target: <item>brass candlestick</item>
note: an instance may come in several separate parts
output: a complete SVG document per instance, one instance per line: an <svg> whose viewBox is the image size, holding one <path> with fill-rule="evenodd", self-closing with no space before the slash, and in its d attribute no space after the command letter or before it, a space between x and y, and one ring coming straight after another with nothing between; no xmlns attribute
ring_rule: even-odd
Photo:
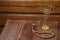
<svg viewBox="0 0 60 40"><path fill-rule="evenodd" d="M46 30L47 32L50 28L50 27L47 23L49 14L53 13L55 7L51 5L44 5L40 7L41 12L44 13L44 22L42 26L41 27L43 31L46 31L43 33L41 33L37 31L34 29L34 25L32 26L32 30L33 34L34 34L39 37L42 38L51 38L55 36L55 34L53 33L47 33ZM43 34L49 34L50 36L49 37L45 36L40 36Z"/></svg>

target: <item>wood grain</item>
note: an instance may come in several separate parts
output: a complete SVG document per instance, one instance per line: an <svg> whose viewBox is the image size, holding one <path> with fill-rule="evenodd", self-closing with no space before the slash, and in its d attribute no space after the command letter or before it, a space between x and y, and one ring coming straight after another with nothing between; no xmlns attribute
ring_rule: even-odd
<svg viewBox="0 0 60 40"><path fill-rule="evenodd" d="M35 27L37 31L41 32L45 32L41 29L42 22L41 24L42 21L37 21L33 20L35 21L29 20L8 20L5 26L5 28L4 28L2 33L0 37L0 40L47 40L45 39L41 39L41 38L35 36L32 31L32 24L35 23L37 25ZM56 21L48 21L48 23L51 27L50 31L48 30L47 32L55 32L55 37L51 38L52 39L47 39L48 40L57 40L57 34L56 34L58 29L56 28L57 26L58 25L54 22ZM52 22L52 24L50 23ZM40 27L40 28L39 29L39 27Z"/></svg>
<svg viewBox="0 0 60 40"><path fill-rule="evenodd" d="M60 1L45 1L47 2L39 1L35 2L37 1L18 1L20 2L16 1L1 1L0 4L0 11L4 12L2 11L13 12L41 12L40 7L40 6L45 5L52 5L53 7L57 7L55 8L53 13L60 13Z"/></svg>
<svg viewBox="0 0 60 40"><path fill-rule="evenodd" d="M44 19L44 15L42 14L35 14L37 13L33 14L23 14L17 13L19 14L13 13L6 13L8 14L2 13L4 14L0 14L0 25L5 25L8 19L12 20L10 19L15 20L38 20L43 21ZM49 20L52 21L56 21L60 22L60 15L49 15L48 20L49 22ZM4 27L5 26L1 27L0 28L0 32L2 32L2 30Z"/></svg>
<svg viewBox="0 0 60 40"><path fill-rule="evenodd" d="M21 27L23 23L23 21L18 21L20 20L16 21L8 20L6 24L0 37L0 40L17 40L19 32L21 29Z"/></svg>
<svg viewBox="0 0 60 40"><path fill-rule="evenodd" d="M22 13L18 14L14 14L10 13L12 14L6 13L8 14L0 14L0 25L5 25L5 24L8 19L17 20L38 20L43 21L44 19L44 15L42 14L20 14ZM60 15L49 15L48 20L49 22L49 20L52 21L56 21L60 22Z"/></svg>

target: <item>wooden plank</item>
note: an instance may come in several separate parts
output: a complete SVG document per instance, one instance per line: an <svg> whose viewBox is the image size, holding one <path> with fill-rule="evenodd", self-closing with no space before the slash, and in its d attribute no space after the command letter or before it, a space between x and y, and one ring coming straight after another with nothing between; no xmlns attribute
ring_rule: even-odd
<svg viewBox="0 0 60 40"><path fill-rule="evenodd" d="M14 20L16 21L8 20L5 26L1 35L0 36L0 40L17 40L19 32L20 32L22 26L24 21L22 21L16 20L18 21Z"/></svg>
<svg viewBox="0 0 60 40"><path fill-rule="evenodd" d="M23 1L25 2L18 1L20 2L16 1L18 2L14 1L16 2L12 1L5 1L7 2L3 1L1 2L0 3L0 11L1 11L14 12L41 12L40 8L38 7L45 5L51 5L56 7L54 11L54 13L60 13L60 1L52 1L42 2L30 1L32 2L27 1L29 2Z"/></svg>
<svg viewBox="0 0 60 40"><path fill-rule="evenodd" d="M59 6L60 6L59 2L60 4L60 1L0 1L0 5L4 6L2 5L9 6L24 6L25 8L25 6L38 7L38 6L46 4L46 5Z"/></svg>
<svg viewBox="0 0 60 40"><path fill-rule="evenodd" d="M0 14L0 25L5 25L5 24L8 19L17 20L38 20L43 21L44 19L44 15L42 14ZM48 20L53 21L60 21L60 15L49 15Z"/></svg>
<svg viewBox="0 0 60 40"><path fill-rule="evenodd" d="M60 0L7 0L10 1L60 1ZM6 0L0 0L1 1L8 1Z"/></svg>

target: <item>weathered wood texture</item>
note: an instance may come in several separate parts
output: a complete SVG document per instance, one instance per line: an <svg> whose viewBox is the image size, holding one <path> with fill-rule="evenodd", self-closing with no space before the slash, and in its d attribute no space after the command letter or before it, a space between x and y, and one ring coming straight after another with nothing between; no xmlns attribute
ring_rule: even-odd
<svg viewBox="0 0 60 40"><path fill-rule="evenodd" d="M40 14L35 13L37 14L21 14L23 13L18 14L10 13L12 14L6 13L8 14L0 14L0 25L5 25L5 24L8 19L17 20L38 20L43 21L44 19L44 15ZM60 22L60 15L49 15L48 18L48 20L52 21L56 21Z"/></svg>
<svg viewBox="0 0 60 40"><path fill-rule="evenodd" d="M3 31L0 37L0 40L17 40L19 31L20 31L21 27L23 23L23 21L10 21L8 20L4 29L3 30Z"/></svg>
<svg viewBox="0 0 60 40"><path fill-rule="evenodd" d="M40 7L43 5L53 5L51 6L55 7L53 14L54 13L60 13L60 1L44 1L46 2L40 1L0 1L0 11L5 12L5 11L8 12L41 12Z"/></svg>
<svg viewBox="0 0 60 40"><path fill-rule="evenodd" d="M56 35L58 34L59 35L59 33L58 29L57 28L57 23L54 21L50 21L49 20L48 25L50 25L51 29L46 32L54 32L55 33L55 37L54 37L50 39L42 39L38 37L35 36L32 31L32 24L35 23L36 24L35 29L39 32L43 32L45 31L41 30L41 25L43 24L39 21L26 20L8 20L2 33L0 37L0 40L57 40L57 38L57 37L60 37ZM58 32L58 33L56 32L58 31ZM59 38L58 39L59 40Z"/></svg>
<svg viewBox="0 0 60 40"><path fill-rule="evenodd" d="M43 16L42 15L40 15L41 13L40 13L41 11L40 11L40 7L41 5L51 5L57 7L54 9L54 12L52 14L56 14L58 16L52 15L52 16L50 16L48 20L55 20L55 21L60 21L60 1L7 1L7 0L4 1L0 1L0 12L1 14L0 14L0 25L4 25L6 23L7 19L24 19L24 20L32 20L33 19L33 20L43 20ZM24 12L24 13L21 13L21 12ZM27 13L28 12L28 13ZM42 14L43 14L43 13ZM31 14L31 15L30 14ZM35 15L34 15L35 14ZM58 14L58 15L57 14Z"/></svg>
<svg viewBox="0 0 60 40"><path fill-rule="evenodd" d="M60 1L60 0L0 0L1 1Z"/></svg>

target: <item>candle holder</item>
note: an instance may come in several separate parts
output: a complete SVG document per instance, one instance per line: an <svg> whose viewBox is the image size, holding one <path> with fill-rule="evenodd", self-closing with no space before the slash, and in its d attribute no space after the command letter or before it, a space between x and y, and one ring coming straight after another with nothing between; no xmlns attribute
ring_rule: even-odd
<svg viewBox="0 0 60 40"><path fill-rule="evenodd" d="M44 13L44 22L42 26L41 27L42 30L44 31L46 31L42 33L35 30L34 29L34 24L32 27L32 31L35 36L46 39L52 38L56 35L55 34L54 32L47 32L49 29L50 31L50 27L47 23L49 14L53 13L55 6L49 5L42 5L40 8L41 12ZM43 36L46 34L51 35L49 36ZM43 35L42 36L42 34L43 34Z"/></svg>

